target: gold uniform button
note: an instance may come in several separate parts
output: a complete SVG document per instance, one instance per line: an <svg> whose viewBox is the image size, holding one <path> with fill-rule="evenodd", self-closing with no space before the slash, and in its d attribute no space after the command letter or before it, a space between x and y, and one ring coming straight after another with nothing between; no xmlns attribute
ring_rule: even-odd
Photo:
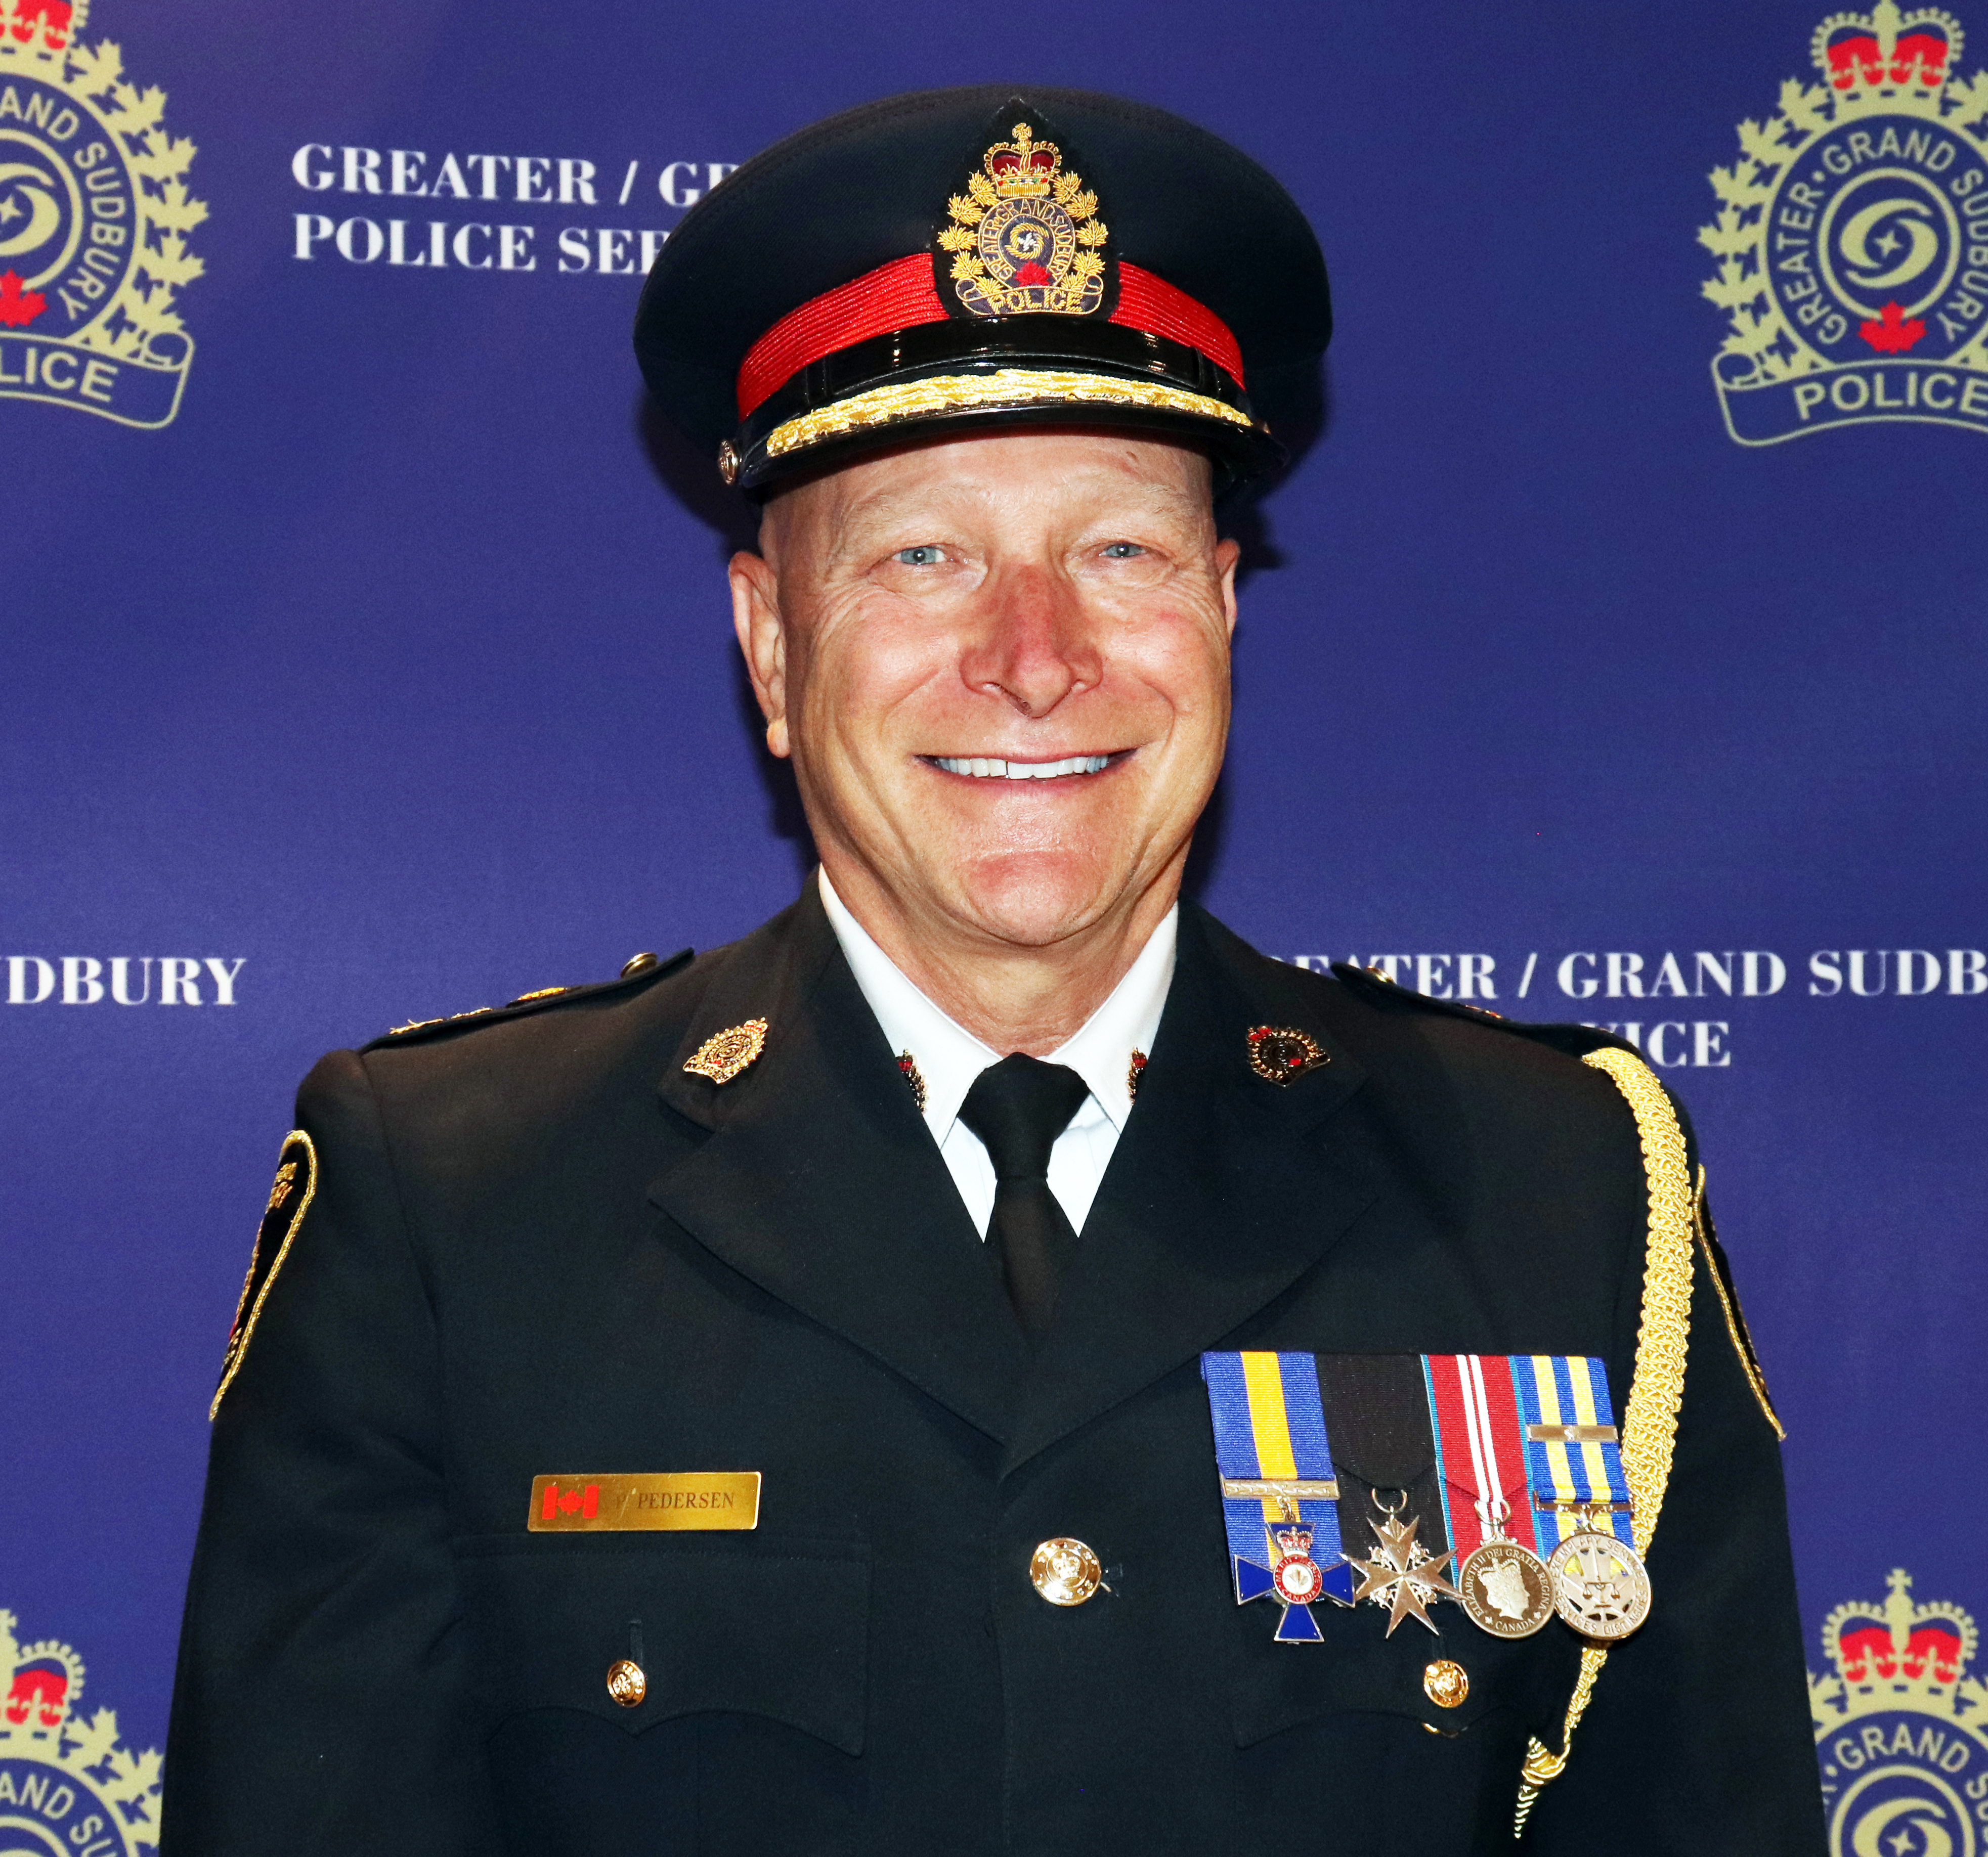
<svg viewBox="0 0 1988 1857"><path fill-rule="evenodd" d="M1447 1709L1459 1707L1468 1698L1469 1684L1467 1673L1460 1665L1447 1659L1431 1662L1424 1670L1423 1685L1426 1696L1438 1707Z"/></svg>
<svg viewBox="0 0 1988 1857"><path fill-rule="evenodd" d="M641 1705L645 1699L647 1688L646 1675L641 1666L631 1659L621 1658L610 1666L606 1676L606 1686L609 1696L619 1706L631 1708Z"/></svg>
<svg viewBox="0 0 1988 1857"><path fill-rule="evenodd" d="M1030 1565L1030 1579L1040 1597L1053 1605L1067 1607L1081 1605L1095 1595L1102 1585L1102 1567L1094 1551L1083 1541L1067 1538L1055 1538L1044 1541L1035 1549Z"/></svg>

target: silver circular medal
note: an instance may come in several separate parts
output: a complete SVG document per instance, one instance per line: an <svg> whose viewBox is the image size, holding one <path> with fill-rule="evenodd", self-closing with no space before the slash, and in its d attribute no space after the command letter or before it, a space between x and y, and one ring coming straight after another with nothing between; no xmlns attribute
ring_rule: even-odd
<svg viewBox="0 0 1988 1857"><path fill-rule="evenodd" d="M1652 1589L1647 1571L1636 1551L1611 1535L1587 1528L1567 1537L1555 1550L1549 1562L1557 1611L1569 1626L1587 1639L1609 1643L1629 1636L1645 1622L1651 1609Z"/></svg>
<svg viewBox="0 0 1988 1857"><path fill-rule="evenodd" d="M1555 1615L1555 1585L1547 1565L1529 1548L1509 1538L1495 1537L1483 1541L1459 1565L1454 1580L1466 1616L1479 1629L1497 1639L1515 1639L1527 1637L1542 1629Z"/></svg>

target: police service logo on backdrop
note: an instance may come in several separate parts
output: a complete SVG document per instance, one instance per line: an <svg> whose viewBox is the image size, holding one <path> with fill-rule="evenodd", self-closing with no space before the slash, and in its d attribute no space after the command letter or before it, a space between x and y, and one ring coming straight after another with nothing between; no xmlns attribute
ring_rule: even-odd
<svg viewBox="0 0 1988 1857"><path fill-rule="evenodd" d="M206 218L206 206L188 196L184 177L195 147L162 127L163 91L127 82L115 43L79 42L90 0L0 0L0 397L34 400L90 412L125 425L152 429L168 424L178 410L194 346L174 306L176 292L204 269L187 249L187 234Z"/></svg>
<svg viewBox="0 0 1988 1857"><path fill-rule="evenodd" d="M1821 82L1783 81L1776 114L1738 126L1743 157L1710 174L1720 210L1698 237L1719 262L1703 292L1731 321L1712 372L1729 434L1740 444L1764 445L1828 427L1888 420L1955 424L1988 434L1988 70L1962 78L1963 26L1937 8L1908 11L1882 0L1868 14L1836 13L1815 29L1810 50Z"/></svg>
<svg viewBox="0 0 1988 1857"><path fill-rule="evenodd" d="M15 1614L0 1609L0 1851L57 1857L140 1857L140 1847L157 1848L160 1831L161 1756L152 1750L136 1755L119 1744L115 1711L100 1707L86 1717L79 1707L84 1688L84 1664L73 1648L51 1639L23 1644L16 1641Z"/></svg>
<svg viewBox="0 0 1988 1857"><path fill-rule="evenodd" d="M1834 1673L1808 1679L1828 1820L1831 1857L1977 1857L1988 1845L1988 1684L1966 1673L1978 1644L1976 1628L1969 1615L1949 1602L1913 1603L1911 1576L1901 1568L1890 1574L1888 1596L1881 1602L1849 1602L1831 1612L1822 1627L1822 1647Z"/></svg>

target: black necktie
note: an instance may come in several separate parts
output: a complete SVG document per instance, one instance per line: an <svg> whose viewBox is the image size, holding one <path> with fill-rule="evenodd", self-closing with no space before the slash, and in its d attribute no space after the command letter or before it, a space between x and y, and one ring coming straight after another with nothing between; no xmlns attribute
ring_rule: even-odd
<svg viewBox="0 0 1988 1857"><path fill-rule="evenodd" d="M960 1108L959 1118L985 1146L996 1170L997 1188L988 1235L1001 1264L1006 1289L1022 1325L1033 1342L1050 1326L1063 1274L1077 1246L1077 1235L1047 1183L1047 1167L1053 1144L1090 1092L1082 1077L1070 1069L1016 1053L985 1069L973 1084Z"/></svg>

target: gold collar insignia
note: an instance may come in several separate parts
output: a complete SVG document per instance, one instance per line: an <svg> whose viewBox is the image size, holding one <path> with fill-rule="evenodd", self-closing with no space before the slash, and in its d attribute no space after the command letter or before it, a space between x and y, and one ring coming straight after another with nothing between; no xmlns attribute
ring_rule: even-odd
<svg viewBox="0 0 1988 1857"><path fill-rule="evenodd" d="M720 1031L705 1041L682 1066L686 1072L702 1075L720 1086L734 1079L756 1061L764 1049L769 1025L765 1018L757 1018Z"/></svg>

